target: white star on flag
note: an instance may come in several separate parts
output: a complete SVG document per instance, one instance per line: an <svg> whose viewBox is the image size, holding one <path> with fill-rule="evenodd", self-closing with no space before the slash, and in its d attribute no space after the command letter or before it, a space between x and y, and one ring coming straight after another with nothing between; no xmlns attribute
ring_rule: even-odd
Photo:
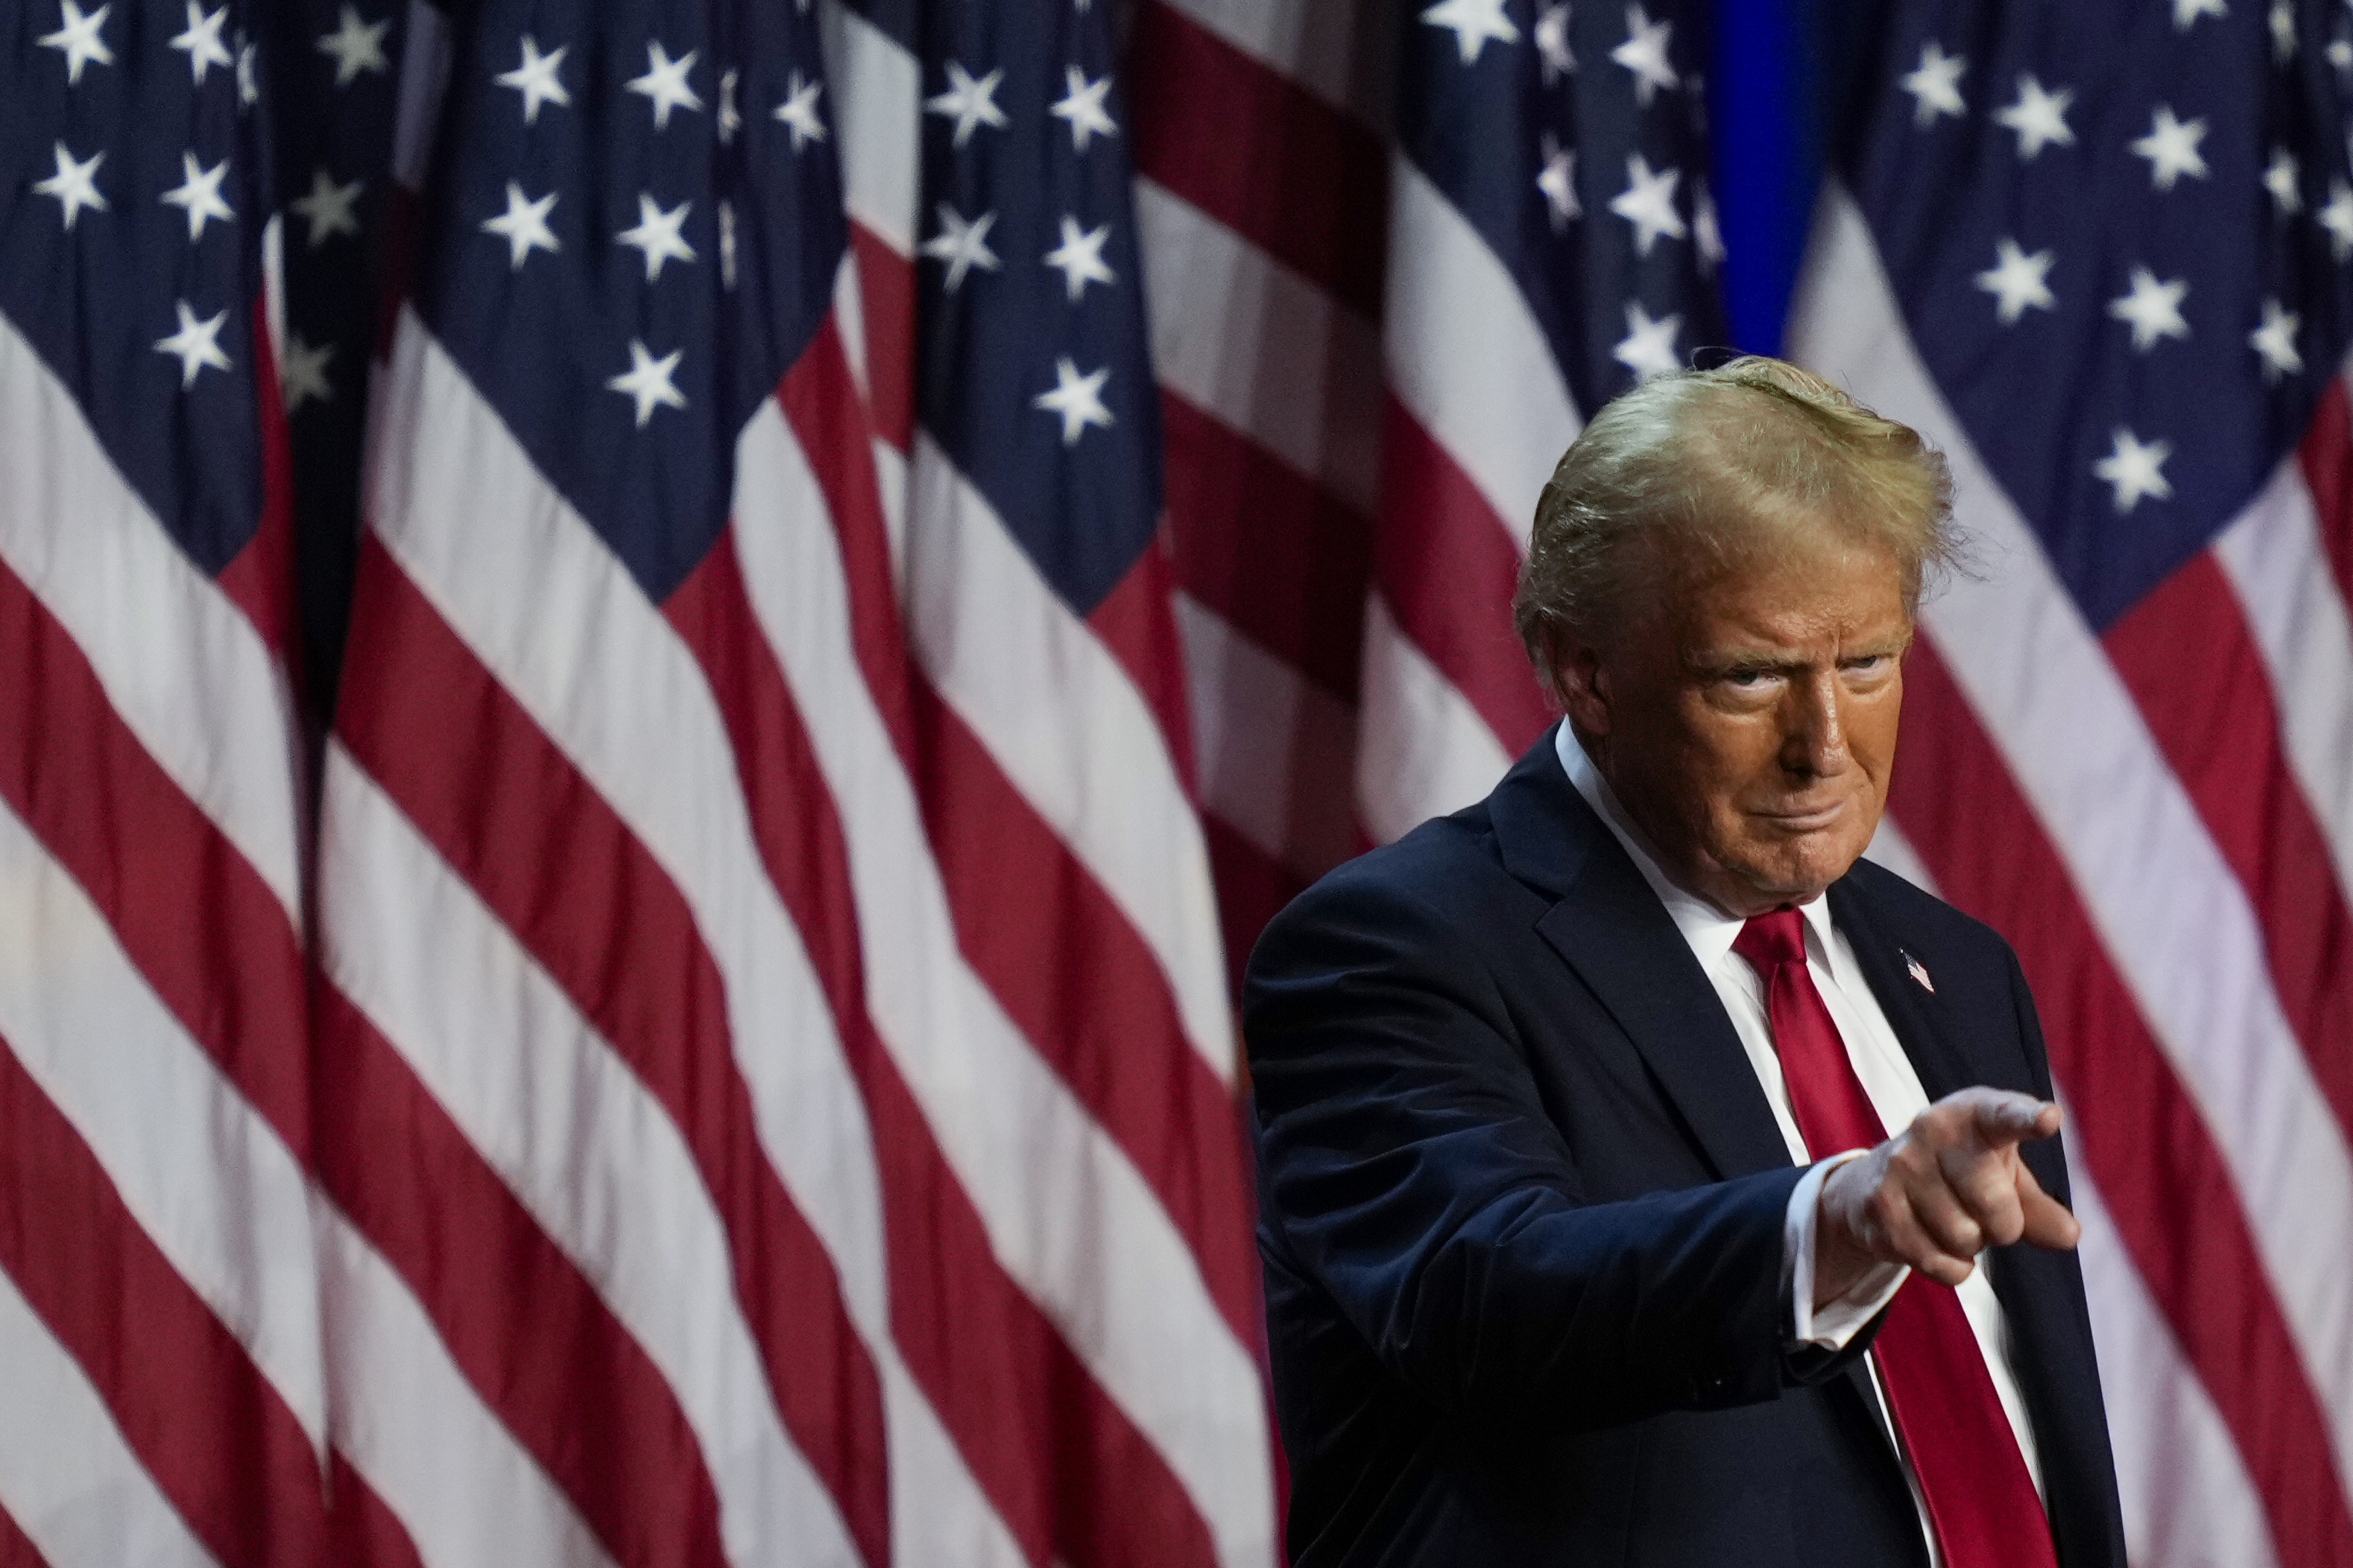
<svg viewBox="0 0 2353 1568"><path fill-rule="evenodd" d="M633 398L636 407L636 426L644 428L657 405L682 409L688 406L686 398L677 390L671 378L682 357L682 349L658 359L650 354L641 341L632 338L629 346L631 369L607 381L607 388Z"/></svg>
<svg viewBox="0 0 2353 1568"><path fill-rule="evenodd" d="M1674 195L1681 177L1681 170L1671 168L1653 174L1641 153L1628 155L1628 188L1610 201L1609 210L1635 226L1635 245L1638 255L1648 256L1661 236L1679 239L1686 237L1688 228L1674 205Z"/></svg>
<svg viewBox="0 0 2353 1568"><path fill-rule="evenodd" d="M1074 152L1085 153L1093 135L1116 136L1118 128L1104 108L1104 100L1113 81L1109 73L1101 80L1090 83L1079 67L1070 66L1065 72L1066 95L1050 107L1050 114L1069 122Z"/></svg>
<svg viewBox="0 0 2353 1568"><path fill-rule="evenodd" d="M2202 179L2209 176L2209 168L2198 149L2209 127L2202 117L2185 123L2179 121L2168 105L2159 104L2153 111L2151 131L2129 144L2130 152L2150 162L2153 188L2170 192L2179 175L2186 174Z"/></svg>
<svg viewBox="0 0 2353 1568"><path fill-rule="evenodd" d="M2016 133L2019 139L2018 154L2021 161L2031 161L2048 145L2073 146L2076 137L2063 116L2074 99L2073 89L2063 88L2046 92L2032 73L2021 73L2018 101L1994 112L1994 121Z"/></svg>
<svg viewBox="0 0 2353 1568"><path fill-rule="evenodd" d="M997 216L993 210L968 223L950 205L942 202L935 211L942 231L919 247L925 257L945 262L947 268L944 288L950 293L955 292L972 268L993 272L1000 268L1000 260L986 243L986 236Z"/></svg>
<svg viewBox="0 0 2353 1568"><path fill-rule="evenodd" d="M2343 77L2353 78L2353 40L2340 37L2331 41L2324 50L2325 59Z"/></svg>
<svg viewBox="0 0 2353 1568"><path fill-rule="evenodd" d="M1581 216L1583 210L1575 188L1575 150L1561 147L1554 134L1546 130L1540 138L1543 166L1534 184L1546 201L1551 226L1556 233L1564 232L1569 221Z"/></svg>
<svg viewBox="0 0 2353 1568"><path fill-rule="evenodd" d="M237 53L236 72L239 100L242 105L249 106L259 100L256 74L257 48L253 43L242 40L242 33Z"/></svg>
<svg viewBox="0 0 2353 1568"><path fill-rule="evenodd" d="M1057 386L1033 399L1033 407L1060 416L1062 424L1061 437L1064 447L1073 446L1088 426L1109 428L1115 420L1102 400L1101 392L1111 373L1108 365L1082 377L1071 357L1061 355L1056 362Z"/></svg>
<svg viewBox="0 0 2353 1568"><path fill-rule="evenodd" d="M696 252L682 237L682 227L692 202L681 202L673 211L664 212L649 194L641 193L638 201L638 224L616 235L617 243L640 249L645 264L646 282L656 282L665 263L671 258L691 263L697 258Z"/></svg>
<svg viewBox="0 0 2353 1568"><path fill-rule="evenodd" d="M2285 148L2274 148L2263 177L2263 184L2273 198L2279 215L2284 216L2302 211L2302 201L2299 184L2299 168L2297 161Z"/></svg>
<svg viewBox="0 0 2353 1568"><path fill-rule="evenodd" d="M35 183L32 189L37 194L52 196L61 204L63 228L71 232L79 211L85 208L100 211L107 211L110 204L95 184L94 174L106 156L104 150L93 154L86 163L74 160L62 142L53 143L55 172L51 176Z"/></svg>
<svg viewBox="0 0 2353 1568"><path fill-rule="evenodd" d="M169 41L170 48L188 54L194 85L201 87L211 65L234 67L235 59L221 39L221 32L228 13L226 5L207 16L197 0L188 0L185 8L186 28Z"/></svg>
<svg viewBox="0 0 2353 1568"><path fill-rule="evenodd" d="M2170 444L2161 440L2144 444L2127 429L2119 426L2114 431L2112 454L2094 463L2094 476L2113 487L2115 510L2120 514L2131 511L2145 496L2169 500L2173 489L2160 470L2171 453Z"/></svg>
<svg viewBox="0 0 2353 1568"><path fill-rule="evenodd" d="M772 118L788 127L795 153L798 153L808 141L823 142L828 140L828 132L818 112L818 100L823 90L823 81L806 81L796 68L790 73L786 99L773 112Z"/></svg>
<svg viewBox="0 0 2353 1568"><path fill-rule="evenodd" d="M64 55L69 85L78 85L85 64L112 65L114 57L100 34L112 5L100 5L95 12L85 15L73 0L60 0L61 25L58 29L37 38L37 45L60 50Z"/></svg>
<svg viewBox="0 0 2353 1568"><path fill-rule="evenodd" d="M1420 13L1420 20L1427 25L1454 31L1461 60L1465 67L1475 64L1489 40L1511 45L1520 37L1517 28L1504 15L1505 0L1440 0Z"/></svg>
<svg viewBox="0 0 2353 1568"><path fill-rule="evenodd" d="M522 115L526 125L534 125L539 110L546 102L568 108L573 101L558 73L569 46L562 46L543 56L533 35L524 35L521 40L521 61L515 68L495 76L494 84L517 90L522 95Z"/></svg>
<svg viewBox="0 0 2353 1568"><path fill-rule="evenodd" d="M1540 58L1543 85L1547 88L1554 86L1559 79L1574 72L1577 63L1570 47L1568 30L1571 16L1570 5L1562 0L1558 3L1541 5L1533 31L1533 38Z"/></svg>
<svg viewBox="0 0 2353 1568"><path fill-rule="evenodd" d="M224 310L200 323L185 301L176 303L178 331L154 342L156 352L177 357L181 362L184 391L192 386L202 369L208 367L225 371L231 367L231 362L216 341L229 313Z"/></svg>
<svg viewBox="0 0 2353 1568"><path fill-rule="evenodd" d="M2186 30L2201 16L2221 18L2227 16L2227 5L2224 0L2173 0L2174 23L2178 30Z"/></svg>
<svg viewBox="0 0 2353 1568"><path fill-rule="evenodd" d="M2188 339L2190 331L2179 309L2189 288L2183 279L2161 283L2147 267L2136 267L2132 273L2129 292L2110 301L2106 313L2131 325L2133 349L2145 353L2164 338Z"/></svg>
<svg viewBox="0 0 2353 1568"><path fill-rule="evenodd" d="M2269 24L2276 63L2284 65L2295 54L2298 41L2294 9L2287 0L2275 0L2269 16Z"/></svg>
<svg viewBox="0 0 2353 1568"><path fill-rule="evenodd" d="M717 203L716 212L722 282L723 288L731 290L736 287L737 273L736 222L733 204L723 199Z"/></svg>
<svg viewBox="0 0 2353 1568"><path fill-rule="evenodd" d="M311 347L297 334L290 333L278 368L284 409L290 416L309 402L332 402L332 391L324 370L335 349L332 342Z"/></svg>
<svg viewBox="0 0 2353 1568"><path fill-rule="evenodd" d="M1643 381L1682 369L1682 362L1674 345L1683 320L1680 311L1653 321L1639 301L1630 301L1624 310L1629 334L1614 347L1611 356Z"/></svg>
<svg viewBox="0 0 2353 1568"><path fill-rule="evenodd" d="M315 249L328 238L339 234L357 235L360 227L353 209L364 184L359 180L338 184L324 167L316 168L310 193L289 203L289 207L309 223L308 247Z"/></svg>
<svg viewBox="0 0 2353 1568"><path fill-rule="evenodd" d="M389 64L381 46L391 24L389 19L371 24L364 23L353 6L347 5L341 7L338 28L317 40L316 49L336 60L335 87L342 89L364 72L387 72Z"/></svg>
<svg viewBox="0 0 2353 1568"><path fill-rule="evenodd" d="M2248 342L2263 360L2265 383L2275 384L2282 376L2301 374L2305 365L2295 341L2301 323L2299 314L2286 311L2276 299L2266 298L2262 303L2262 324L2249 334Z"/></svg>
<svg viewBox="0 0 2353 1568"><path fill-rule="evenodd" d="M734 135L741 129L743 121L737 102L739 71L732 68L721 74L719 80L719 106L714 119L718 139L723 146L731 145Z"/></svg>
<svg viewBox="0 0 2353 1568"><path fill-rule="evenodd" d="M2330 233L2334 258L2341 263L2353 257L2353 188L2349 188L2342 179L2332 179L2329 189L2329 200L2316 215L2316 221Z"/></svg>
<svg viewBox="0 0 2353 1568"><path fill-rule="evenodd" d="M958 61L948 60L944 67L949 84L946 89L923 100L925 112L955 120L954 148L964 149L977 126L984 124L999 129L1007 128L1008 121L993 98L1005 75L1000 68L976 80Z"/></svg>
<svg viewBox="0 0 2353 1568"><path fill-rule="evenodd" d="M649 99L656 131L666 130L672 110L702 110L703 103L685 79L699 57L699 50L691 50L682 58L672 60L659 42L648 43L648 71L624 83L626 89Z"/></svg>
<svg viewBox="0 0 2353 1568"><path fill-rule="evenodd" d="M543 249L553 253L562 249L546 219L559 195L553 191L534 202L527 199L517 183L511 181L506 185L506 211L482 223L481 230L507 240L511 253L511 269L519 269L533 249Z"/></svg>
<svg viewBox="0 0 2353 1568"><path fill-rule="evenodd" d="M1116 283L1115 274L1102 258L1102 251L1112 232L1109 223L1083 233L1074 216L1066 215L1060 219L1060 245L1044 255L1044 264L1063 272L1068 300L1080 300L1088 282Z"/></svg>
<svg viewBox="0 0 2353 1568"><path fill-rule="evenodd" d="M1996 296L1998 318L2003 325L2016 324L2028 308L2055 310L2055 299L2047 284L2047 276L2055 260L2055 254L2048 249L2031 254L2024 253L2014 238L2006 237L1998 242L1996 266L1975 276L1975 286Z"/></svg>
<svg viewBox="0 0 2353 1568"><path fill-rule="evenodd" d="M1923 45L1918 67L1900 79L1899 87L1915 99L1915 127L1926 130L1941 115L1961 118L1967 108L1957 85L1968 64L1963 57L1946 56L1937 41L1931 40Z"/></svg>
<svg viewBox="0 0 2353 1568"><path fill-rule="evenodd" d="M181 207L186 215L190 242L198 242L209 220L230 221L235 216L231 208L219 192L229 165L227 158L209 171L203 170L192 151L183 155L184 181L179 186L163 194L159 199L163 204Z"/></svg>
<svg viewBox="0 0 2353 1568"><path fill-rule="evenodd" d="M1609 59L1631 72L1637 105L1648 108L1658 89L1676 89L1681 84L1669 55L1672 20L1651 23L1641 5L1630 5L1627 12L1628 38L1610 52Z"/></svg>

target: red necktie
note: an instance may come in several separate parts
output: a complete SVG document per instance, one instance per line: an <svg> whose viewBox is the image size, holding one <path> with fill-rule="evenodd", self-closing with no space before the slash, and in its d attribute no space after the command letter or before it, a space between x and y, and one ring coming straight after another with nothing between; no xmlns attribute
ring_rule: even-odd
<svg viewBox="0 0 2353 1568"><path fill-rule="evenodd" d="M1957 1292L1916 1275L1899 1289L1872 1348L1887 1403L1916 1479L1947 1568L2055 1568L2055 1554L2044 1511ZM1855 1074L1837 1028L1807 970L1801 914L1792 907L1748 920L1733 947L1764 979L1769 1024L1799 1130L1813 1158L1880 1143L1888 1135Z"/></svg>

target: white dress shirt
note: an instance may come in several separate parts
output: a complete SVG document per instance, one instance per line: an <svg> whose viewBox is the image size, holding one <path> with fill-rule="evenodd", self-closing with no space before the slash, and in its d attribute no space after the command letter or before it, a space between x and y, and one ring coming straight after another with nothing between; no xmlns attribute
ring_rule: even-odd
<svg viewBox="0 0 2353 1568"><path fill-rule="evenodd" d="M1806 1164L1810 1157L1797 1126L1771 1034L1762 980L1751 965L1731 951L1746 922L1668 880L1645 839L1564 721L1556 730L1556 752L1570 782L1603 820L1656 894L1722 1000L1795 1164ZM1858 966L1852 945L1832 921L1826 896L1802 905L1809 973L1821 995L1866 1095L1890 1133L1905 1129L1930 1103L1914 1068ZM1814 1163L1792 1194L1787 1213L1783 1272L1794 1301L1789 1343L1841 1349L1885 1305L1910 1272L1904 1266L1883 1265L1818 1312L1813 1306L1815 1235L1820 1189L1831 1169L1865 1151L1848 1151ZM1957 1291L2037 1491L2043 1489L2038 1450L2010 1361L2006 1319L1982 1261ZM1934 1563L1940 1559L1909 1461L1903 1463ZM1871 1371L1883 1426L1892 1431L1874 1360Z"/></svg>

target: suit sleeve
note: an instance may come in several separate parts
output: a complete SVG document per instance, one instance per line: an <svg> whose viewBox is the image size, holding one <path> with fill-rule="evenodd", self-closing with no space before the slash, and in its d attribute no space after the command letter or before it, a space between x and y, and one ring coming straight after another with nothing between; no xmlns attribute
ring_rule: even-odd
<svg viewBox="0 0 2353 1568"><path fill-rule="evenodd" d="M1253 1076L1266 1240L1288 1267L1315 1283L1388 1368L1442 1409L1536 1412L1572 1427L1607 1426L1667 1411L1752 1404L1842 1370L1871 1337L1860 1334L1842 1354L1787 1350L1789 1314L1782 1280L1786 1205L1804 1171L1793 1168L1620 1203L1588 1203L1571 1152L1542 1106L1508 1011L1469 934L1419 899L1393 888L1349 887L1345 878L1311 892L1270 927L1251 963L1244 1014Z"/></svg>

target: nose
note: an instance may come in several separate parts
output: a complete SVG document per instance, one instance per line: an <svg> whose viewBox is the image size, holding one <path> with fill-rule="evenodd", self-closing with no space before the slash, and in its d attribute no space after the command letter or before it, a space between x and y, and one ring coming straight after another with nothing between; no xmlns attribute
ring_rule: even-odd
<svg viewBox="0 0 2353 1568"><path fill-rule="evenodd" d="M1801 778L1830 776L1843 771L1850 760L1842 709L1844 689L1833 668L1810 673L1789 683L1784 711L1781 764L1791 773Z"/></svg>

